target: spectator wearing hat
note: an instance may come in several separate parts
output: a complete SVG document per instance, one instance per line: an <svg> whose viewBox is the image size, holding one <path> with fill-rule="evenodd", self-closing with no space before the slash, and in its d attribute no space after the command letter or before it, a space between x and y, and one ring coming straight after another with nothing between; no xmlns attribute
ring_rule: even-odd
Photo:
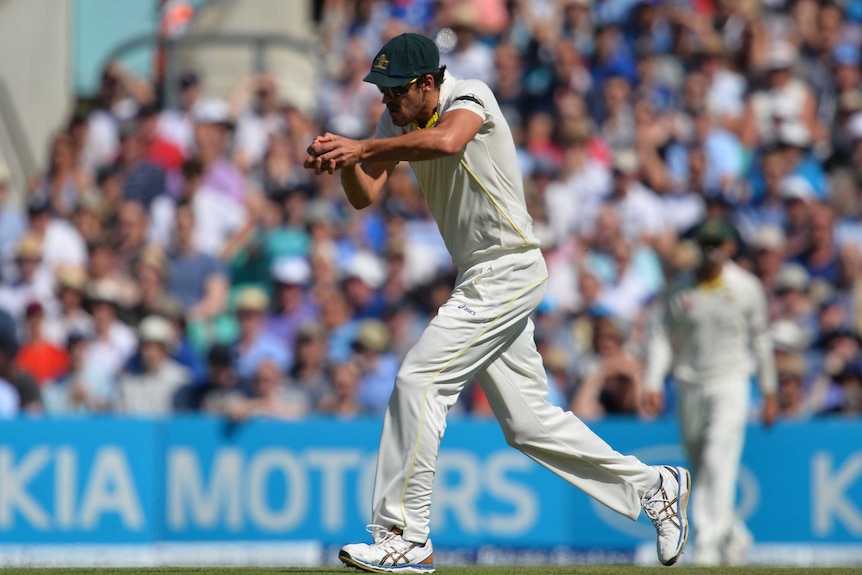
<svg viewBox="0 0 862 575"><path fill-rule="evenodd" d="M328 359L335 363L341 363L350 360L353 354L352 343L355 339L358 329L358 322L354 318L354 312L346 296L342 290L331 286L323 289L318 293L317 300L320 311L320 320L327 334Z"/></svg>
<svg viewBox="0 0 862 575"><path fill-rule="evenodd" d="M317 308L312 302L307 291L311 280L311 266L306 258L293 256L282 258L275 261L272 266L271 273L274 295L273 294L274 305L272 310L266 318L265 332L277 338L288 349L295 349L297 334L301 325L315 319L317 315Z"/></svg>
<svg viewBox="0 0 862 575"><path fill-rule="evenodd" d="M126 323L134 327L138 326L143 319L157 312L172 297L167 290L167 279L170 273L170 264L165 253L158 247L154 245L148 245L141 252L134 265L134 278L138 287L138 297L136 301L122 310L122 317Z"/></svg>
<svg viewBox="0 0 862 575"><path fill-rule="evenodd" d="M55 268L60 265L84 265L86 261L87 250L83 238L68 220L55 216L51 211L51 207L47 199L33 196L28 200L29 231L42 241L42 264L48 273L53 274Z"/></svg>
<svg viewBox="0 0 862 575"><path fill-rule="evenodd" d="M164 416L173 412L174 398L179 389L191 381L191 372L171 358L172 349L175 344L176 336L172 325L164 318L157 316L147 316L140 324L138 331L139 349L141 358L140 371L125 370L118 381L118 411L125 414L148 416Z"/></svg>
<svg viewBox="0 0 862 575"><path fill-rule="evenodd" d="M800 257L808 249L811 219L816 201L816 197L813 188L807 180L799 176L788 176L780 181L780 192L784 203L785 211L784 231L787 239L786 252L786 257L791 258Z"/></svg>
<svg viewBox="0 0 862 575"><path fill-rule="evenodd" d="M104 240L106 236L105 223L106 217L106 203L99 190L91 187L86 189L79 196L70 221L87 245Z"/></svg>
<svg viewBox="0 0 862 575"><path fill-rule="evenodd" d="M754 272L766 290L769 309L769 317L774 318L778 313L778 303L775 296L774 289L777 278L784 261L784 249L786 241L783 230L779 227L771 225L763 225L748 245L753 252L754 264Z"/></svg>
<svg viewBox="0 0 862 575"><path fill-rule="evenodd" d="M741 125L740 139L747 148L754 149L764 145L771 145L779 142L779 128L786 124L803 126L809 135L819 133L816 111L817 105L814 93L808 85L794 73L793 67L797 59L797 51L788 41L777 41L768 50L766 60L766 84L752 93L747 98L745 118Z"/></svg>
<svg viewBox="0 0 862 575"><path fill-rule="evenodd" d="M241 288L237 293L234 306L235 315L239 325L239 335L233 346L236 356L236 370L240 378L250 380L263 360L268 358L274 360L282 372L286 372L292 362L291 350L285 347L283 343L264 330L266 315L269 309L270 299L264 290L258 287L249 286Z"/></svg>
<svg viewBox="0 0 862 575"><path fill-rule="evenodd" d="M808 418L812 415L807 399L806 386L806 363L804 357L798 353L784 355L776 358L776 367L778 383L778 399L781 418L789 420L796 420Z"/></svg>
<svg viewBox="0 0 862 575"><path fill-rule="evenodd" d="M45 311L41 303L37 301L31 301L26 306L24 319L25 335L18 353L17 362L21 371L31 376L39 387L43 387L50 382L56 380L67 372L69 368L69 356L65 349L55 345L45 337L43 326L45 319Z"/></svg>
<svg viewBox="0 0 862 575"><path fill-rule="evenodd" d="M120 301L120 292L118 286L109 280L100 280L92 283L88 286L85 303L93 318L94 328L93 336L87 339L84 354L84 372L97 374L100 379L107 378L114 382L137 347L138 342L135 331L119 319Z"/></svg>
<svg viewBox="0 0 862 575"><path fill-rule="evenodd" d="M385 307L385 301L380 290L386 279L386 271L382 261L375 254L365 250L360 250L352 258L347 268L343 282L344 292L350 305L354 312L354 319L380 318Z"/></svg>
<svg viewBox="0 0 862 575"><path fill-rule="evenodd" d="M662 212L662 205L657 195L651 190L642 184L639 178L640 164L637 152L633 149L624 149L613 153L613 183L609 194L605 200L606 205L612 207L620 221L622 233L631 241L645 244L659 249L666 242L671 231L667 229Z"/></svg>
<svg viewBox="0 0 862 575"><path fill-rule="evenodd" d="M197 104L194 110L195 132L195 144L198 158L203 166L201 185L210 190L223 196L237 206L245 205L246 191L242 174L227 156L229 138L234 127L234 123L227 103L221 100L208 99Z"/></svg>
<svg viewBox="0 0 862 575"><path fill-rule="evenodd" d="M15 366L14 362L18 352L19 345L16 325L12 315L0 309L0 419L8 419L17 415L20 407L20 397L15 387L9 380L14 376Z"/></svg>
<svg viewBox="0 0 862 575"><path fill-rule="evenodd" d="M170 267L167 279L167 293L177 299L186 311L186 317L191 321L205 322L212 320L225 311L227 303L227 294L229 290L229 280L223 265L217 258L210 254L202 252L196 247L194 237L197 221L193 202L182 200L176 207L173 237L168 254Z"/></svg>
<svg viewBox="0 0 862 575"><path fill-rule="evenodd" d="M27 233L17 244L14 255L14 265L9 268L11 273L3 273L3 280L0 284L0 308L5 309L19 322L23 320L26 305L32 301L38 301L48 306L53 301L52 284L52 278L45 267L41 266L43 259L43 244L39 237L32 233Z"/></svg>
<svg viewBox="0 0 862 575"><path fill-rule="evenodd" d="M389 350L391 338L385 323L378 319L367 318L360 321L355 338L352 343L354 354L353 360L360 369L360 384L357 397L362 408L365 412L382 414L385 410L394 386L400 360Z"/></svg>
<svg viewBox="0 0 862 575"><path fill-rule="evenodd" d="M11 253L27 229L26 215L12 203L8 201L11 174L6 163L0 160L0 263L12 258Z"/></svg>
<svg viewBox="0 0 862 575"><path fill-rule="evenodd" d="M478 12L476 5L472 2L444 3L436 16L442 27L448 27L454 34L453 45L448 51L441 50L440 64L446 65L453 77L462 78L476 78L491 86L495 83L493 60L493 49L481 40L481 33L479 29L482 16Z"/></svg>
<svg viewBox="0 0 862 575"><path fill-rule="evenodd" d="M809 295L811 279L809 274L803 266L797 263L785 263L779 270L773 285L773 289L778 303L777 307L778 311L776 319L783 319L793 321L811 334L817 334L817 326L816 311Z"/></svg>

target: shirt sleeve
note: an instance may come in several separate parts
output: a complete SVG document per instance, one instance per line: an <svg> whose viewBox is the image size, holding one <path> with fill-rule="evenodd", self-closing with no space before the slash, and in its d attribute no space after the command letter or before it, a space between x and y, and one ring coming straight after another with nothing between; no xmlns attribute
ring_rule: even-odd
<svg viewBox="0 0 862 575"><path fill-rule="evenodd" d="M662 301L651 314L649 330L650 337L647 352L647 359L645 371L644 386L646 391L655 392L662 391L664 380L671 366L673 354L669 336L669 303L666 299Z"/></svg>
<svg viewBox="0 0 862 575"><path fill-rule="evenodd" d="M489 87L482 82L477 80L472 80L459 83L452 96L446 111L451 111L459 109L467 109L478 115L487 123L491 117L488 106L494 97Z"/></svg>
<svg viewBox="0 0 862 575"><path fill-rule="evenodd" d="M748 318L749 335L757 367L757 381L762 395L769 395L777 393L777 378L771 338L768 331L768 310L766 294L760 282L754 279L751 284L753 293L749 299L750 307Z"/></svg>

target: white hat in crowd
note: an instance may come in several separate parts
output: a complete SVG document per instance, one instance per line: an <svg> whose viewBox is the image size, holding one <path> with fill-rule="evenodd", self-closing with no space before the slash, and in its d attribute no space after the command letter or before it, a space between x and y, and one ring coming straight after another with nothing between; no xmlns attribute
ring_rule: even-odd
<svg viewBox="0 0 862 575"><path fill-rule="evenodd" d="M153 342L160 343L168 348L173 347L176 335L172 326L168 320L159 316L152 315L144 318L138 328L138 335L141 342Z"/></svg>
<svg viewBox="0 0 862 575"><path fill-rule="evenodd" d="M271 275L276 282L287 285L297 285L304 286L310 281L312 273L310 265L305 257L285 257L277 259L273 264L271 270Z"/></svg>
<svg viewBox="0 0 862 575"><path fill-rule="evenodd" d="M383 264L378 257L367 251L360 251L355 254L347 268L345 276L348 278L357 278L373 289L378 289L382 286L386 279L386 272Z"/></svg>
<svg viewBox="0 0 862 575"><path fill-rule="evenodd" d="M816 197L816 193L811 183L804 176L798 175L790 175L782 179L779 183L779 192L781 197L785 199L797 199L806 201Z"/></svg>

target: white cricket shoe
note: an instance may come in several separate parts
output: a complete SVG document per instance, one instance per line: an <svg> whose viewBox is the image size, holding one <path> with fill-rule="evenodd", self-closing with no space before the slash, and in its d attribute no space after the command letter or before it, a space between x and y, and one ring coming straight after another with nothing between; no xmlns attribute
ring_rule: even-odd
<svg viewBox="0 0 862 575"><path fill-rule="evenodd" d="M433 550L430 538L423 545L405 540L399 531L391 530L380 525L370 525L365 528L372 534L374 542L370 544L361 543L345 545L339 553L339 559L346 564L361 570L378 573L434 573Z"/></svg>
<svg viewBox="0 0 862 575"><path fill-rule="evenodd" d="M657 532L657 551L660 562L667 566L673 565L683 553L689 533L689 527L686 511L689 498L691 483L690 473L685 468L664 465L657 467L662 482L657 489L644 495L641 504L647 516L652 520Z"/></svg>

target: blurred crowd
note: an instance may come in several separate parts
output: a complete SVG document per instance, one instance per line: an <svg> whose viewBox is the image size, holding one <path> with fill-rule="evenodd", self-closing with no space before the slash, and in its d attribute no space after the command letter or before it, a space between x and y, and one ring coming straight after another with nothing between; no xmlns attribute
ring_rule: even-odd
<svg viewBox="0 0 862 575"><path fill-rule="evenodd" d="M314 109L303 109L284 95L291 79L262 74L242 79L229 94L212 94L200 72L188 69L175 87L132 75L116 62L105 68L98 92L77 105L49 143L49 162L26 191L23 209L16 208L6 169L0 169L0 305L16 324L20 348L7 385L18 398L0 410L62 415L106 412L156 416L185 411L220 413L230 417L380 414L387 402L399 363L452 288L455 270L408 166L398 166L381 202L358 212L346 205L337 175L315 177L300 166L312 137L327 131L358 138L372 137L383 106L377 88L362 81L379 46L401 31L423 32L436 40L449 74L480 79L492 86L515 134L531 214L550 268L547 297L536 313L536 339L549 375L551 401L588 420L615 414L643 416L641 397L646 327L657 298L673 278L697 265L697 252L685 233L709 214L730 221L738 232L736 261L758 275L767 291L784 418L862 413L862 29L862 0L322 0L314 8L326 72ZM489 412L480 388L467 388L454 411L479 416ZM177 107L162 105L168 88L179 92Z"/></svg>

